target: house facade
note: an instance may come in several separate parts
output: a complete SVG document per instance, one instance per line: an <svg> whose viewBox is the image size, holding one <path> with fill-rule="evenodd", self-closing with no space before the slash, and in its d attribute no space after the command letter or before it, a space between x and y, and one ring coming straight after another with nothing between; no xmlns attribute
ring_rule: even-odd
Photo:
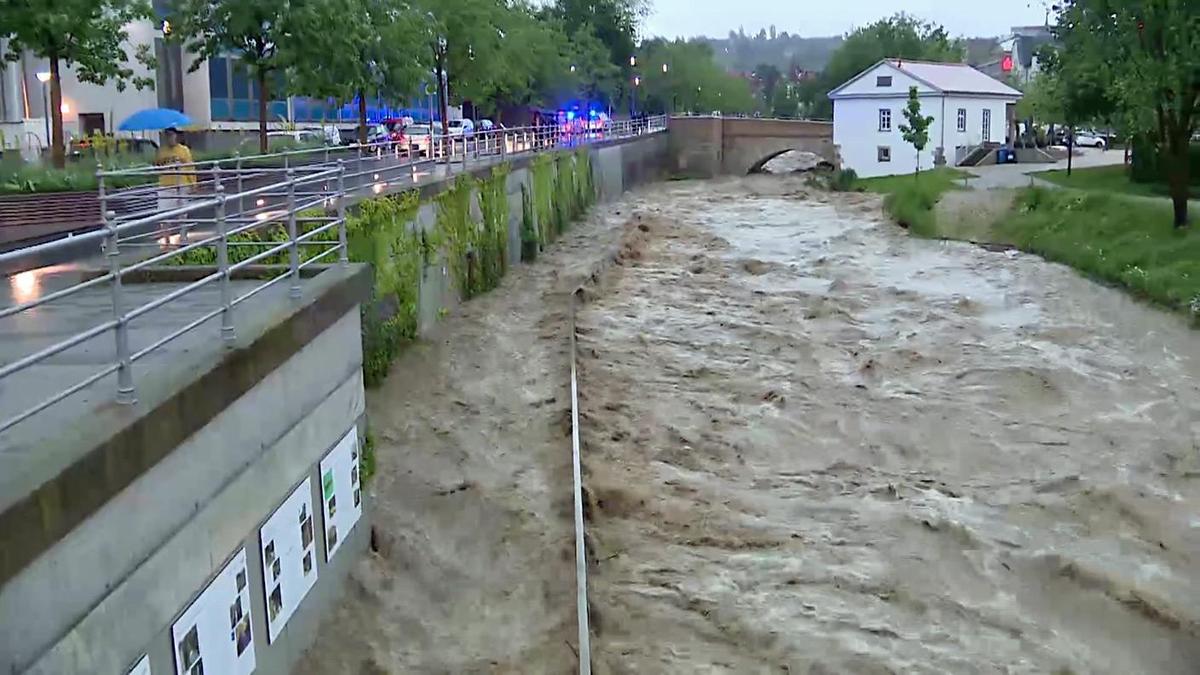
<svg viewBox="0 0 1200 675"><path fill-rule="evenodd" d="M1012 28L1010 34L1000 39L997 44L997 57L979 65L977 69L990 76L1023 88L1037 76L1041 69L1038 52L1043 46L1056 44L1051 29L1045 26L1019 26Z"/></svg>
<svg viewBox="0 0 1200 675"><path fill-rule="evenodd" d="M934 118L929 130L929 143L919 156L920 168L931 168L938 162L956 166L977 147L1006 144L1009 135L1011 108L1023 96L1020 92L964 64L918 62L888 59L874 65L829 93L834 106L834 143L838 146L843 167L852 169L864 177L912 173L918 165L917 151L904 138L899 126L905 123L903 112L907 105L910 88L917 88L922 114Z"/></svg>

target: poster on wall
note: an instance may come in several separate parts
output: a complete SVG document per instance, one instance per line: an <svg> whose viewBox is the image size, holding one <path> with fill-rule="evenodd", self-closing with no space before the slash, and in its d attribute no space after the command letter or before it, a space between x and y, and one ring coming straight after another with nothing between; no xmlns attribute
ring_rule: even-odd
<svg viewBox="0 0 1200 675"><path fill-rule="evenodd" d="M143 655L128 673L128 675L152 675L150 667L150 663L148 655Z"/></svg>
<svg viewBox="0 0 1200 675"><path fill-rule="evenodd" d="M172 626L173 649L177 675L248 675L255 670L255 654L251 630L251 608L245 548L240 549Z"/></svg>
<svg viewBox="0 0 1200 675"><path fill-rule="evenodd" d="M264 586L266 598L268 637L271 642L275 640L292 614L315 583L317 576L314 519L311 491L311 478L306 478L271 516L260 530Z"/></svg>
<svg viewBox="0 0 1200 675"><path fill-rule="evenodd" d="M356 428L352 427L346 435L320 463L321 491L325 528L326 560L330 560L361 515L361 491L359 471L359 447Z"/></svg>

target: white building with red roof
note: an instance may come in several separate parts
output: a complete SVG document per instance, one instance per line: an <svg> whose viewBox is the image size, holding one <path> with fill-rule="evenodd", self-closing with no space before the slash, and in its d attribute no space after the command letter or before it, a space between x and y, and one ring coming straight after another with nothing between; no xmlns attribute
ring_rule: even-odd
<svg viewBox="0 0 1200 675"><path fill-rule="evenodd" d="M903 139L900 126L906 122L903 115L911 88L916 88L923 114L934 118L929 130L929 143L919 156L922 169L933 167L939 155L949 165L956 165L990 147L997 147L1007 142L1011 107L1023 96L1021 92L965 64L884 59L827 94L834 104L834 142L839 148L843 168L853 169L862 177L913 173L917 164L917 154L912 145Z"/></svg>

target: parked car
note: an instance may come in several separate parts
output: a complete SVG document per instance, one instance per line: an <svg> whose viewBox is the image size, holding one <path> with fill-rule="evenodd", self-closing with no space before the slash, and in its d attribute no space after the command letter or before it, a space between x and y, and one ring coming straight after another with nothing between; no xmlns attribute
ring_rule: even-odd
<svg viewBox="0 0 1200 675"><path fill-rule="evenodd" d="M328 144L325 132L321 130L302 129L289 131L271 131L267 133L268 148L269 152L277 152L301 148L316 147ZM259 153L259 139L257 134L252 134L242 139L238 146L238 151L243 155Z"/></svg>
<svg viewBox="0 0 1200 675"><path fill-rule="evenodd" d="M1077 131L1074 136L1074 145L1082 147L1090 147L1102 149L1107 148L1107 143L1104 138L1089 131Z"/></svg>
<svg viewBox="0 0 1200 675"><path fill-rule="evenodd" d="M455 120L450 120L448 127L450 137L456 137L460 136L467 137L472 136L475 130L475 126L473 120L466 118Z"/></svg>
<svg viewBox="0 0 1200 675"><path fill-rule="evenodd" d="M385 118L373 127L368 136L368 141L373 144L384 144L392 148L396 148L406 153L409 149L406 133L406 126L403 118Z"/></svg>
<svg viewBox="0 0 1200 675"><path fill-rule="evenodd" d="M414 124L406 129L410 151L419 155L429 157L434 156L435 142L434 137L439 137L443 135L444 131L440 122L433 125L427 124Z"/></svg>

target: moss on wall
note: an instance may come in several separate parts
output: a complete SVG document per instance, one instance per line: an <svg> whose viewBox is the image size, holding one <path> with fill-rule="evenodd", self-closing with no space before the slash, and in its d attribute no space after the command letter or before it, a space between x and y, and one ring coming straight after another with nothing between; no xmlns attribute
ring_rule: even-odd
<svg viewBox="0 0 1200 675"><path fill-rule="evenodd" d="M368 386L378 385L386 376L391 363L404 344L416 337L422 267L428 255L426 238L414 226L419 203L416 190L397 195L366 200L358 205L357 213L347 218L348 251L351 261L371 263L374 273L373 296L370 302L362 307L364 378Z"/></svg>

